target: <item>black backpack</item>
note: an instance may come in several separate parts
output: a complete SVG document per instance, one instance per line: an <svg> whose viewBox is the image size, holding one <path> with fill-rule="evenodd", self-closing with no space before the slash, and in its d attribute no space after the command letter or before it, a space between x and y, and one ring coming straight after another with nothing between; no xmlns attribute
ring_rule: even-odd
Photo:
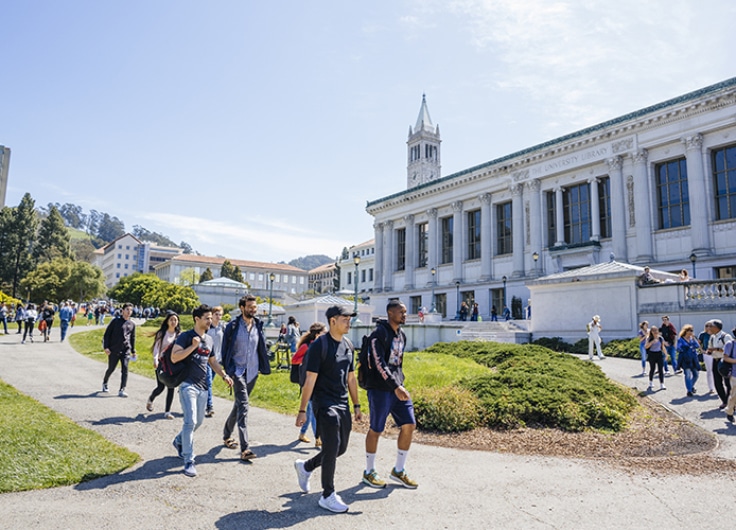
<svg viewBox="0 0 736 530"><path fill-rule="evenodd" d="M377 340L381 340L384 346L384 352L386 347L387 337L380 337L379 335L385 335L385 331L378 325L375 330L369 335L364 335L362 338L361 347L358 356L358 363L356 368L357 372L357 378L360 388L366 389L370 388L370 382L375 371L375 367L371 361L370 350L371 337L375 334Z"/></svg>
<svg viewBox="0 0 736 530"><path fill-rule="evenodd" d="M188 362L189 358L173 363L171 359L171 355L176 340L166 348L159 358L159 363L156 372L158 379L168 388L177 388L186 378L188 374Z"/></svg>

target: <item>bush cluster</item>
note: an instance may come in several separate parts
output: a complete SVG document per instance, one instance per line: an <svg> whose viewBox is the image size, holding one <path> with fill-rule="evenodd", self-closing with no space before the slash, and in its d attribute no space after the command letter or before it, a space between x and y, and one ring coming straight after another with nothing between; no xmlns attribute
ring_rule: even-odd
<svg viewBox="0 0 736 530"><path fill-rule="evenodd" d="M639 344L639 339L635 337L630 339L615 339L601 345L604 356L638 359L640 357ZM577 341L573 344L566 342L560 337L551 338L543 337L533 341L533 344L545 347L557 352L563 352L579 354L588 354L588 339L584 338Z"/></svg>
<svg viewBox="0 0 736 530"><path fill-rule="evenodd" d="M443 432L459 432L473 429L479 426L482 420L480 403L470 390L458 387L432 388L424 388L417 389L412 395L418 428Z"/></svg>
<svg viewBox="0 0 736 530"><path fill-rule="evenodd" d="M470 358L492 369L489 373L462 380L459 386L470 392L477 402L480 408L479 424L494 428L513 428L525 426L554 427L569 431L581 431L589 428L606 431L617 431L625 427L628 414L637 405L633 396L607 379L599 367L571 356L559 353L538 345L522 345L499 343L462 341L455 343L440 343L431 347L426 351Z"/></svg>

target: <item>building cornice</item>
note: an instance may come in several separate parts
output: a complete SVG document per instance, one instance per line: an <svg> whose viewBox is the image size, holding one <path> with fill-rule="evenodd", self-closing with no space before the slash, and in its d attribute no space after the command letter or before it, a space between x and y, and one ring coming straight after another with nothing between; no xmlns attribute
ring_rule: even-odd
<svg viewBox="0 0 736 530"><path fill-rule="evenodd" d="M379 199L367 202L366 211L372 215L408 202L443 193L448 190L466 185L474 181L496 177L506 177L517 181L529 176L528 168L541 162L578 151L582 148L594 148L610 142L613 150L604 159L622 152L629 151L635 147L633 135L700 114L736 104L736 77L639 110L493 160Z"/></svg>

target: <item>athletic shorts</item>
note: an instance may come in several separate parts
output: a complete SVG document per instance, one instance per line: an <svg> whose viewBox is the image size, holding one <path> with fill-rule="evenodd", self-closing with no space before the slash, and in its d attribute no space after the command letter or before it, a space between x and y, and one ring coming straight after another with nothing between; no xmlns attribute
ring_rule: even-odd
<svg viewBox="0 0 736 530"><path fill-rule="evenodd" d="M385 425L390 412L397 426L416 423L413 404L411 400L401 401L393 391L371 390L367 390L370 413L370 429L379 433L384 431Z"/></svg>

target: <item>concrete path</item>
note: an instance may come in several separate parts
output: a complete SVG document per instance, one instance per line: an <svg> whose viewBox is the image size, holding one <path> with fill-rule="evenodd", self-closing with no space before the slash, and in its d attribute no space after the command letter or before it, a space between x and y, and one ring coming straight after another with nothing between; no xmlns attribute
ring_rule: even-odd
<svg viewBox="0 0 736 530"><path fill-rule="evenodd" d="M199 477L188 478L182 474L182 463L175 455L170 442L181 426L181 414L173 421L161 417L162 397L156 402L157 410L147 414L144 401L154 385L151 379L130 374L127 399L99 393L105 365L75 353L67 343L21 344L17 335L0 336L0 378L68 417L141 455L141 463L118 474L70 487L0 495L0 528L85 529L216 528L220 529L313 528L589 528L733 528L730 511L718 509L720 494L733 491L734 480L726 477L660 476L618 469L596 461L510 455L414 445L406 467L420 484L415 492L390 485L385 490L372 490L359 483L364 461L363 436L353 434L348 452L338 460L336 483L338 491L351 506L349 514L333 515L317 507L319 475L312 476L312 494L299 493L292 461L311 456L316 449L297 443L293 418L258 409L252 410L251 430L258 459L250 464L240 464L237 453L221 446L221 429L229 403L218 398L215 417L208 419L195 435ZM722 430L721 439L729 438L725 424L708 411L712 402L680 403L676 398L674 379L666 397L677 411ZM607 359L601 365L617 377L638 385L632 361ZM392 468L396 442L384 438L379 445L378 470L385 475ZM720 451L732 455L733 445L723 442ZM117 389L119 371L111 378L111 389ZM665 394L656 394L654 399L665 399ZM176 399L173 411L180 410Z"/></svg>

